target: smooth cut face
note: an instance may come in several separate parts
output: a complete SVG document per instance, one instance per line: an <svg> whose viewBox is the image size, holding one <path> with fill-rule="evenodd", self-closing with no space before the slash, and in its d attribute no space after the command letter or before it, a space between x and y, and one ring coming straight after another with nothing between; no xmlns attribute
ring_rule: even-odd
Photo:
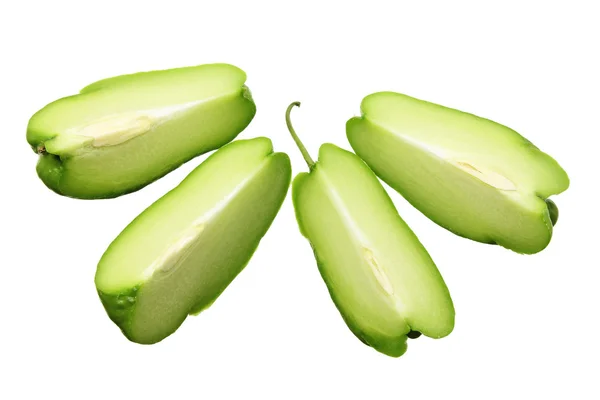
<svg viewBox="0 0 600 400"><path fill-rule="evenodd" d="M185 178L182 183L143 212L113 241L100 260L95 278L96 286L108 314L130 340L140 343L155 343L173 333L189 314L199 313L213 302L245 266L275 217L286 195L291 177L290 159L283 153L274 153L269 138L236 141L225 146L210 157Z"/></svg>
<svg viewBox="0 0 600 400"><path fill-rule="evenodd" d="M493 121L393 92L381 92L366 97L361 104L362 116L350 119L347 124L347 135L352 148L371 168L375 173L433 221L457 234L480 242L497 244L521 253L535 253L544 249L551 240L553 224L546 197L563 192L569 187L568 176L557 162L513 130Z"/></svg>
<svg viewBox="0 0 600 400"><path fill-rule="evenodd" d="M248 88L244 86L246 75L240 68L225 64L210 64L198 66L125 75L99 81L86 87L78 94L55 101L37 112L29 121L27 139L32 148L41 155L36 169L39 176L49 188L62 195L80 198L102 198L113 197L134 191L159 178L193 157L222 146L235 138L253 119L255 108Z"/></svg>
<svg viewBox="0 0 600 400"><path fill-rule="evenodd" d="M454 328L454 307L447 288L433 261L418 239L398 214L389 197L371 170L355 155L330 144L324 144L320 149L319 160L309 173L298 174L293 183L293 197L296 214L302 234L309 240L315 253L321 274L337 307L353 333L364 342L381 352L394 357L402 355L406 350L407 336L420 332L429 337L438 338L448 335Z"/></svg>

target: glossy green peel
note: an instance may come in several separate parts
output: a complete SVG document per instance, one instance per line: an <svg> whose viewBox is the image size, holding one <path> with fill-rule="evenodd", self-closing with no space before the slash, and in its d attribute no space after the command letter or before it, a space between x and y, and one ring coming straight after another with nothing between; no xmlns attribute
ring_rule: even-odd
<svg viewBox="0 0 600 400"><path fill-rule="evenodd" d="M335 304L349 328L360 340L378 351L393 357L400 357L407 349L407 337L415 338L422 334L434 338L446 337L453 330L455 314L450 294L435 264L418 239L402 219L378 179L359 157L332 144L323 144L320 149L318 162L313 162L291 126L289 114L293 106L300 103L293 103L287 110L288 127L307 162L310 172L297 175L292 184L293 202L300 230L312 246L320 272Z"/></svg>
<svg viewBox="0 0 600 400"><path fill-rule="evenodd" d="M98 81L82 89L79 94L63 98L49 104L33 115L28 124L27 141L40 156L37 166L38 177L51 189L64 196L87 199L116 197L140 189L171 171L192 158L220 147L234 139L253 119L256 109L248 88L244 85L247 75L237 67L226 64L208 64L197 66L124 75Z"/></svg>
<svg viewBox="0 0 600 400"><path fill-rule="evenodd" d="M379 177L393 188L430 219L458 235L480 242L497 244L520 253L532 254L541 251L549 244L558 215L558 207L547 197L565 191L569 185L569 178L557 162L515 131L490 120L394 92L381 92L364 97L361 106L362 116L350 119L346 126L348 139L356 154L362 158Z"/></svg>
<svg viewBox="0 0 600 400"><path fill-rule="evenodd" d="M95 281L100 298L109 316L131 341L146 344L158 342L173 333L189 314L196 314L210 306L246 265L277 214L289 188L291 169L288 156L284 153L273 153L271 141L265 137L233 142L221 148L194 170L175 188L157 201L135 218L109 246L98 264Z"/></svg>

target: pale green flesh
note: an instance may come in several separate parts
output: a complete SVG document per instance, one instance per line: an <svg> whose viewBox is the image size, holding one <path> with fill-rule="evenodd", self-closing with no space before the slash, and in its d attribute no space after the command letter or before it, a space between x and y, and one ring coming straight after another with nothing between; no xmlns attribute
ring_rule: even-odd
<svg viewBox="0 0 600 400"><path fill-rule="evenodd" d="M100 261L96 275L96 287L101 294L120 294L139 286L135 301L135 308L121 326L128 338L138 343L153 343L161 340L175 331L188 314L200 312L211 304L244 267L275 217L287 192L291 175L288 156L282 153L273 153L270 140L263 138L232 142L219 150L196 169L176 188L160 199L136 218L109 247ZM111 306L106 309L111 314Z"/></svg>
<svg viewBox="0 0 600 400"><path fill-rule="evenodd" d="M395 93L384 92L366 96L361 106L363 117L350 119L347 124L347 135L353 149L379 177L400 193L412 204L432 220L457 234L480 242L495 243L521 253L534 253L542 250L549 244L552 234L552 223L545 200L550 195L560 193L568 188L569 180L563 169L551 158L514 131L497 123L472 115Z"/></svg>
<svg viewBox="0 0 600 400"><path fill-rule="evenodd" d="M448 335L454 327L454 308L447 288L432 259L414 234L398 214L387 194L375 176L356 155L326 143L321 148L318 161L311 172L298 175L293 184L294 205L302 233L311 243L322 275L334 301L351 330L362 340L379 351L392 356L401 356L406 349L406 335L412 330L436 338Z"/></svg>
<svg viewBox="0 0 600 400"><path fill-rule="evenodd" d="M84 88L80 94L55 101L36 113L29 121L27 139L32 147L42 153L37 168L39 176L52 190L67 196L85 198L100 198L113 197L136 190L159 178L195 156L217 148L234 139L251 121L256 110L248 90L244 85L246 73L233 66L222 64L212 64L200 66L122 76L101 81Z"/></svg>

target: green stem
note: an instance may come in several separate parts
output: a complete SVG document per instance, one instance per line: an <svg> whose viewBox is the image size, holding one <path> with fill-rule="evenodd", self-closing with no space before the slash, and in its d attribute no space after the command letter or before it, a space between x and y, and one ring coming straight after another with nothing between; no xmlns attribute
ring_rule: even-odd
<svg viewBox="0 0 600 400"><path fill-rule="evenodd" d="M299 149L309 168L312 170L315 164L315 163L311 157L303 144L297 135L292 125L290 117L291 111L294 106L300 107L301 103L299 102L292 102L288 107L286 111L286 123L289 131L291 135Z"/></svg>

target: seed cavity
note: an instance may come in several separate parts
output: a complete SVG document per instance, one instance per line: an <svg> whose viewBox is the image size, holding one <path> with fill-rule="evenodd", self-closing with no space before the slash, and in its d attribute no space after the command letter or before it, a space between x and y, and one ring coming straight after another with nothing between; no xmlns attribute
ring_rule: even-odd
<svg viewBox="0 0 600 400"><path fill-rule="evenodd" d="M479 170L470 164L465 162L457 162L457 164L465 170L470 170L476 173L481 173Z"/></svg>
<svg viewBox="0 0 600 400"><path fill-rule="evenodd" d="M84 127L79 132L80 135L94 138L92 145L95 147L101 147L114 145L122 143L151 130L155 124L156 120L147 115L127 115L123 116L118 116L109 118Z"/></svg>
<svg viewBox="0 0 600 400"><path fill-rule="evenodd" d="M387 275L382 267L378 263L372 251L367 248L363 248L363 254L364 258L367 262L371 269L376 279L379 284L388 295L393 295L394 291L393 287Z"/></svg>
<svg viewBox="0 0 600 400"><path fill-rule="evenodd" d="M516 191L517 189L516 185L509 179L498 173L482 167L478 166L477 167L470 163L462 161L455 161L454 165L485 183L497 189L505 191Z"/></svg>
<svg viewBox="0 0 600 400"><path fill-rule="evenodd" d="M151 277L155 272L159 272L162 274L168 274L177 266L181 264L191 253L194 248L194 244L196 240L204 230L206 224L200 223L193 225L181 234L178 239L169 245L164 254L153 262L150 267L146 269L144 276L147 279Z"/></svg>
<svg viewBox="0 0 600 400"><path fill-rule="evenodd" d="M178 113L183 112L200 103L196 101L182 104L152 109L132 111L109 115L105 117L94 120L85 125L73 128L65 133L69 134L83 136L93 139L92 146L97 147L114 146L125 142L152 130L162 123L168 120Z"/></svg>

